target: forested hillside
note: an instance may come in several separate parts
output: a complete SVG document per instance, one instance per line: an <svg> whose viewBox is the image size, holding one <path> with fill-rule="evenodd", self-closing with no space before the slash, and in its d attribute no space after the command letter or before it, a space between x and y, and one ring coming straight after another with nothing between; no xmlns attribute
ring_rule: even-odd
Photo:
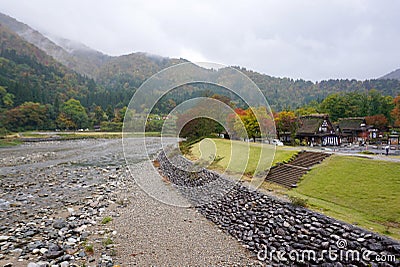
<svg viewBox="0 0 400 267"><path fill-rule="evenodd" d="M355 92L364 93L374 89L380 92L381 94L396 97L400 92L400 81L392 79L376 79L361 81L356 80L340 79L322 81L314 83L310 81L306 81L301 79L297 80L286 78L277 78L242 68L236 67L254 81L267 98L272 108L277 111L288 109L294 109L308 104L313 101L321 102L327 96L334 93L344 93Z"/></svg>
<svg viewBox="0 0 400 267"><path fill-rule="evenodd" d="M94 81L72 71L56 61L35 46L23 40L18 36L0 24L0 85L6 88L7 92L15 95L14 102L15 106L27 101L39 102L43 104L54 104L57 98L61 102L73 97L84 100L88 95L93 94L96 90L96 85Z"/></svg>
<svg viewBox="0 0 400 267"><path fill-rule="evenodd" d="M104 108L108 105L122 107L127 105L135 90L149 77L163 68L186 61L182 59L174 59L158 56L154 56L143 53L136 53L115 57L108 56L80 44L61 38L54 42L28 26L4 14L0 14L0 23L3 23L27 41L37 46L63 64L83 75L91 77L102 90L84 92L85 97L79 97L83 105L88 107L94 103ZM235 67L250 77L260 88L268 100L272 108L277 111L292 108L297 108L308 104L313 101L321 102L327 96L333 93L344 92L366 92L374 88L384 95L397 96L400 92L400 81L393 79L377 79L362 81L354 80L332 80L316 82L286 78L278 78L252 71L242 67ZM97 86L91 82L91 87Z"/></svg>
<svg viewBox="0 0 400 267"><path fill-rule="evenodd" d="M115 57L108 56L82 45L61 38L58 45L30 27L0 13L0 23L5 22L6 26L0 24L0 108L2 112L3 123L8 124L8 128L24 126L20 118L38 110L41 124L30 123L30 128L53 128L58 126L67 128L95 126L105 121L121 123L124 109L128 104L135 91L147 79L164 68L187 61L183 59L174 59L142 53L136 53ZM376 79L363 81L353 80L331 80L316 82L286 78L278 78L256 72L237 66L236 68L244 73L257 84L266 97L274 111L291 110L302 108L332 113L332 107L322 101L329 96L337 94L335 99L331 101L335 107L343 104L361 107L353 115L360 116L383 114L391 121L390 110L393 98L400 94L400 80L392 79ZM154 114L166 114L183 101L196 96L211 96L216 93L224 95L224 90L217 86L201 84L192 84L178 87L170 94L163 97L152 112ZM72 111L74 106L85 114L84 123L72 124L66 116L65 110ZM366 108L364 103L369 103L371 96L382 96L385 101L380 101L378 107L391 103L388 107L377 112ZM246 108L232 95L227 94L237 107ZM9 122L3 122L5 117L9 118ZM345 116L352 116L348 111ZM68 102L70 106L64 106Z"/></svg>

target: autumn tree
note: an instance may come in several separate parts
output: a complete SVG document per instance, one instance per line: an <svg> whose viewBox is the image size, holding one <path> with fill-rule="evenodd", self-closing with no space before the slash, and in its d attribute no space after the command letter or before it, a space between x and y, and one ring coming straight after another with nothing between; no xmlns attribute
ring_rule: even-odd
<svg viewBox="0 0 400 267"><path fill-rule="evenodd" d="M391 110L391 115L394 121L394 126L396 127L400 127L400 95L398 95L393 101L394 107L392 111Z"/></svg>
<svg viewBox="0 0 400 267"><path fill-rule="evenodd" d="M234 125L234 129L237 134L244 139L247 135L247 137L253 139L254 143L257 137L260 137L261 133L259 124L253 110L250 108L246 110L245 111L244 115L239 115L236 120Z"/></svg>
<svg viewBox="0 0 400 267"><path fill-rule="evenodd" d="M230 115L227 117L228 125L232 125L233 121L233 128L234 132L238 137L245 138L246 136L254 141L257 139L255 138L266 137L262 134L268 135L273 134L274 130L273 119L269 116L265 107L259 107L257 108L253 107L245 110L241 109L235 109L236 114Z"/></svg>
<svg viewBox="0 0 400 267"><path fill-rule="evenodd" d="M107 121L107 116L105 112L104 111L101 106L94 106L92 111L90 114L90 119L93 125L100 125L101 122L106 121Z"/></svg>
<svg viewBox="0 0 400 267"><path fill-rule="evenodd" d="M124 107L118 110L117 110L115 118L112 120L115 122L124 122L126 111L127 113L127 108L125 105Z"/></svg>
<svg viewBox="0 0 400 267"><path fill-rule="evenodd" d="M5 123L6 128L12 131L25 130L31 130L46 129L46 123L48 119L47 107L39 103L29 102L24 102L24 103L16 107L5 112L6 116L5 117Z"/></svg>
<svg viewBox="0 0 400 267"><path fill-rule="evenodd" d="M293 142L296 134L297 129L300 127L300 121L298 117L296 116L294 112L290 111L283 111L278 113L277 113L275 117L275 122L278 135L278 138L281 133L289 132L290 133L292 142Z"/></svg>
<svg viewBox="0 0 400 267"><path fill-rule="evenodd" d="M372 125L380 130L384 130L388 127L389 123L388 119L382 114L377 114L379 115L368 116L365 118L368 125Z"/></svg>

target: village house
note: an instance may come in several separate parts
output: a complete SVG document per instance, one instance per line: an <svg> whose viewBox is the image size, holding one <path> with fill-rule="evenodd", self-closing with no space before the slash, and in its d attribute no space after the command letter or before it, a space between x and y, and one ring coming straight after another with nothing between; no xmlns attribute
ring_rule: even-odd
<svg viewBox="0 0 400 267"><path fill-rule="evenodd" d="M365 143L369 138L371 133L369 130L373 128L373 127L366 124L365 117L348 117L350 118L345 118L339 119L338 126L340 130L341 143Z"/></svg>
<svg viewBox="0 0 400 267"><path fill-rule="evenodd" d="M301 143L309 145L336 146L340 145L340 140L338 135L338 131L333 125L329 119L329 115L325 114L309 114L311 115L301 116L300 119L300 126L296 134L296 138L300 140Z"/></svg>

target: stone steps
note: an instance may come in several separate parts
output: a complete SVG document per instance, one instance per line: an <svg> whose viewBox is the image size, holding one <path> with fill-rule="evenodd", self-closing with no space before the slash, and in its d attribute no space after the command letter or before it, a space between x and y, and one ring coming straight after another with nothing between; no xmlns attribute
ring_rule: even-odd
<svg viewBox="0 0 400 267"><path fill-rule="evenodd" d="M265 179L269 182L273 182L290 188L297 187L297 183L306 172L313 166L322 162L326 158L330 156L330 154L319 152L302 151L293 159L289 162L285 164L278 165L277 167L272 168L268 174Z"/></svg>

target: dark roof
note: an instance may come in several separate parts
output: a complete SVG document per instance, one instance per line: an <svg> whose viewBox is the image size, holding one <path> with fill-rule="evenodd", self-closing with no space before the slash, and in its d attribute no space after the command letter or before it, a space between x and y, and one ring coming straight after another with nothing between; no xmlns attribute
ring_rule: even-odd
<svg viewBox="0 0 400 267"><path fill-rule="evenodd" d="M364 117L352 117L348 118L345 118L339 119L339 128L342 130L362 130L361 126L363 123L365 128L366 124L365 119Z"/></svg>
<svg viewBox="0 0 400 267"><path fill-rule="evenodd" d="M308 115L300 117L300 121L301 121L300 127L297 132L298 135L310 134L314 134L318 132L319 128L322 124L324 120L329 120L329 116L326 114L310 114L312 115Z"/></svg>

